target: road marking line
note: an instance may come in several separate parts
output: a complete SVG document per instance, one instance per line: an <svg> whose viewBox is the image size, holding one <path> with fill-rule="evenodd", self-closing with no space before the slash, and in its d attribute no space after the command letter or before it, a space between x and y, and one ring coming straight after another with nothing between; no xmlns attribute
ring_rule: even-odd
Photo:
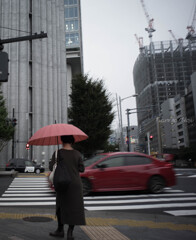
<svg viewBox="0 0 196 240"><path fill-rule="evenodd" d="M35 187L35 184L30 185L26 184L27 185L18 185L14 186L10 185L9 188L30 188ZM40 187L38 188L42 187L40 188L44 187L42 188L48 187L49 189L48 184L46 185L47 184L43 185L36 184L36 187Z"/></svg>
<svg viewBox="0 0 196 240"><path fill-rule="evenodd" d="M46 190L39 189L39 191L37 190L22 190L24 191L20 190L6 190L5 193L11 193L9 194L14 193L34 193L49 192L54 192L54 191L50 189Z"/></svg>
<svg viewBox="0 0 196 240"><path fill-rule="evenodd" d="M38 188L34 187L29 188L27 187L19 187L13 188L15 187L11 188L13 187L10 188L9 186L8 191L11 190L31 190L29 189L34 190L48 190L51 188L47 187L48 188L44 187L42 188L40 187L36 187Z"/></svg>
<svg viewBox="0 0 196 240"><path fill-rule="evenodd" d="M157 204L149 205L134 205L116 206L99 206L93 207L85 206L85 209L89 211L93 211L110 210L133 210L146 209L163 208L170 208L177 207L175 208L190 207L196 207L196 203L174 203L172 204Z"/></svg>
<svg viewBox="0 0 196 240"><path fill-rule="evenodd" d="M84 203L89 205L100 204L115 204L132 203L139 203L158 202L162 202L179 201L192 201L196 200L196 197L189 197L187 198L166 198L146 199L129 200L116 200L108 201L110 200L104 201L84 201Z"/></svg>
<svg viewBox="0 0 196 240"><path fill-rule="evenodd" d="M3 194L2 197L16 197L23 196L21 197L28 196L54 196L54 194L48 193L36 193L28 194L27 192L27 195L24 191L23 195L21 192L21 194L19 193L17 194L13 193L7 194Z"/></svg>
<svg viewBox="0 0 196 240"><path fill-rule="evenodd" d="M100 199L112 199L131 198L135 198L152 197L158 197L162 196L160 197L171 196L196 196L196 193L175 193L171 194L173 193L168 194L162 193L164 194L152 194L138 195L140 194L136 195L122 195L118 196L120 195L114 196L88 196L84 197L85 200Z"/></svg>
<svg viewBox="0 0 196 240"><path fill-rule="evenodd" d="M3 206L52 206L56 205L56 201L52 202L22 202L8 203L9 202L5 203L0 203L0 207Z"/></svg>
<svg viewBox="0 0 196 240"><path fill-rule="evenodd" d="M37 197L27 197L29 198L24 197L14 198L16 197L7 198L3 197L5 198L0 198L0 201L37 201L44 200L46 201L51 200L53 201L54 200L55 202L56 198L57 197L43 197L45 198Z"/></svg>
<svg viewBox="0 0 196 240"><path fill-rule="evenodd" d="M195 178L196 176L196 175L192 175L187 177L191 178Z"/></svg>
<svg viewBox="0 0 196 240"><path fill-rule="evenodd" d="M163 211L166 213L176 216L187 216L196 215L196 210L176 210L174 211Z"/></svg>

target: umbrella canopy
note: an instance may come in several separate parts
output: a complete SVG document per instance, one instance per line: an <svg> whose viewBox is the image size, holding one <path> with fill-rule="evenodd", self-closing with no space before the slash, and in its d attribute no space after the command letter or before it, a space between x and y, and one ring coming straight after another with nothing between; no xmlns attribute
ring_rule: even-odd
<svg viewBox="0 0 196 240"><path fill-rule="evenodd" d="M73 135L75 142L83 141L84 140L88 138L88 136L81 130L73 125L69 124L51 124L53 125L48 125L40 129L29 139L28 144L33 145L57 145L62 143L60 137L60 136L65 135Z"/></svg>

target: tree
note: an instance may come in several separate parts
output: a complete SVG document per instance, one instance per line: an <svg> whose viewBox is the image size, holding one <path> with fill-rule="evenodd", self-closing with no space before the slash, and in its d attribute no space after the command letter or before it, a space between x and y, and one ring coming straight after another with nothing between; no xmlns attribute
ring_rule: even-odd
<svg viewBox="0 0 196 240"><path fill-rule="evenodd" d="M7 110L5 106L5 101L2 94L1 89L0 92L0 152L11 138L12 139L14 132L14 127L13 127L11 122L8 118L8 115ZM1 88L1 84L0 86Z"/></svg>
<svg viewBox="0 0 196 240"><path fill-rule="evenodd" d="M110 126L114 118L114 114L112 111L112 103L109 98L110 96L104 88L103 80L98 79L94 80L87 75L78 75L73 78L72 83L72 92L70 96L71 106L68 110L69 123L70 123L78 127L90 137L86 140L76 145L79 150L85 154L90 155L94 153L98 150L103 150L105 145L107 145L107 141L111 133Z"/></svg>

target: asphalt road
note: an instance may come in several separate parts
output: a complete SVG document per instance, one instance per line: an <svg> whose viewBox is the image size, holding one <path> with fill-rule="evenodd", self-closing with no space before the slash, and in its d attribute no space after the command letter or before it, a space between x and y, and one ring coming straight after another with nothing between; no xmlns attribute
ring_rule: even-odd
<svg viewBox="0 0 196 240"><path fill-rule="evenodd" d="M119 240L120 239L118 234L123 234L124 238L121 239L142 240L163 240L167 239L174 240L182 240L186 239L191 240L196 239L196 215L182 216L175 216L167 213L168 208L152 208L149 209L113 210L92 211L87 208L86 213L87 224L86 228L77 227L75 232L76 238L74 239L89 240L101 240L104 238L98 237L98 233L103 233L103 226L108 234L105 239ZM0 207L0 239L17 240L27 240L39 238L44 240L49 239L48 232L56 227L55 219L54 216L55 206L37 206L33 207L29 206L19 206L15 207ZM172 193L171 198L178 195L183 199L186 195L186 200L182 200L179 203L196 203L194 194L196 194L196 176L196 169L192 170L184 169L176 170L177 176L177 185L168 190L168 193L162 194L158 196L150 197L146 192L127 192L122 196L120 193L94 194L93 198L101 200L104 198L111 200L111 195L114 197L126 198L131 195L131 201L135 199L142 200L142 201L153 197L154 205L156 205L156 200L159 201L158 198L163 200ZM26 218L31 217L36 214L43 216L47 216L53 219L52 221L45 223L40 222L30 223L23 220ZM12 182L14 178L5 176L0 178L0 194L1 196ZM98 231L97 236L91 237L88 233ZM188 210L180 206L171 210ZM196 207L189 207L188 209L194 211ZM86 203L92 199L85 198ZM173 201L165 203L172 204ZM147 201L145 204L150 205ZM190 200L191 197L195 200Z"/></svg>

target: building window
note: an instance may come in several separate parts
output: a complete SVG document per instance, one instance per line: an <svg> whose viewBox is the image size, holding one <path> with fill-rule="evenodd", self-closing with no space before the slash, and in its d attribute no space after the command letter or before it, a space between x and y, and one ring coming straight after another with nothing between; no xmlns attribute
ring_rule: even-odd
<svg viewBox="0 0 196 240"><path fill-rule="evenodd" d="M66 27L66 32L77 31L79 30L78 25L78 20L67 20L65 25Z"/></svg>
<svg viewBox="0 0 196 240"><path fill-rule="evenodd" d="M64 0L64 5L73 5L77 4L77 0Z"/></svg>
<svg viewBox="0 0 196 240"><path fill-rule="evenodd" d="M77 18L78 16L78 12L77 7L66 7L65 10L65 18Z"/></svg>
<svg viewBox="0 0 196 240"><path fill-rule="evenodd" d="M79 46L79 34L77 33L71 33L69 34L70 33L66 34L66 46L69 47L75 46Z"/></svg>

